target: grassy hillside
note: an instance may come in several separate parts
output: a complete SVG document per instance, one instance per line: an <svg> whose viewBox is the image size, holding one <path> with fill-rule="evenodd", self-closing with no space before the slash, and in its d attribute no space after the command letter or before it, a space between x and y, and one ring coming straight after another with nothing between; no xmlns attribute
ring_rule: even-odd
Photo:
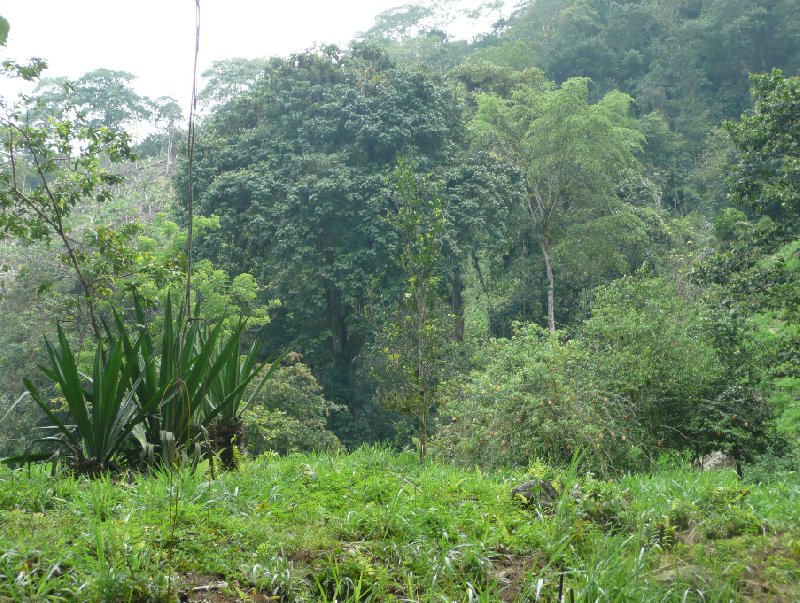
<svg viewBox="0 0 800 603"><path fill-rule="evenodd" d="M89 481L62 475L53 478L45 468L0 472L0 600L165 601L523 601L555 601L562 573L565 595L572 589L576 601L726 601L797 600L800 590L800 476L791 473L772 483L753 485L738 481L733 471L704 473L670 469L651 476L621 476L618 481L603 481L538 465L525 472L486 474L436 464L420 469L413 454L396 454L381 448L363 448L350 455L262 458L213 480L201 471ZM551 505L527 507L511 495L512 487L529 478L547 479L559 493Z"/></svg>

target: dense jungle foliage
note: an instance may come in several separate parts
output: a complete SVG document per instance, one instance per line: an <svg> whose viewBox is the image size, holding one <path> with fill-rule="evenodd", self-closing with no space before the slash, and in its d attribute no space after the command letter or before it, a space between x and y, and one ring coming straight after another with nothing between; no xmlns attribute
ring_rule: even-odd
<svg viewBox="0 0 800 603"><path fill-rule="evenodd" d="M470 43L446 37L436 5L389 10L349 48L320 47L287 58L221 60L206 74L193 150L194 284L191 303L210 326L207 334L188 334L174 315L185 283L189 175L181 111L175 100L136 95L128 73L99 68L73 82L45 76L44 63L5 63L5 74L38 81L34 94L19 101L5 98L4 144L0 391L5 406L0 448L9 457L35 448L30 429L43 424L37 403L66 421L71 402L41 366L59 321L79 371L88 375L94 348L105 362L114 307L124 336L141 341L138 361L129 355L132 389L137 363L153 364L153 393L168 382L155 365L167 321L175 320L173 337L206 339L219 324L217 348L231 335L259 348L253 366L291 349L294 364L273 372L276 381L236 415L249 421L250 440L259 451L277 438L283 451L313 447L316 438L349 447L379 441L434 450L443 458L495 467L541 458L564 463L576 448L586 448L585 464L594 471L646 468L667 451L697 457L719 448L746 462L764 453L782 455L796 446L798 423L798 82L800 17L788 1L582 2L543 0L527 3ZM152 134L134 141L131 128L145 121ZM154 428L148 445L161 446ZM175 308L163 310L170 292Z"/></svg>
<svg viewBox="0 0 800 603"><path fill-rule="evenodd" d="M180 473L199 513L221 499L233 515L245 512L235 498L257 474L276 483L267 500L248 494L259 513L298 494L281 490L279 474L315 491L325 483L345 497L336 462L364 472L380 461L393 466L393 485L359 481L353 505L388 509L409 504L406 522L368 513L310 544L284 531L276 542L291 542L235 563L251 568L242 585L281 600L531 600L555 595L559 575L588 600L678 599L685 586L716 601L746 596L741 575L711 568L688 552L697 529L710 540L747 536L797 562L796 519L767 506L769 487L791 501L800 453L800 13L794 0L527 0L469 42L447 35L450 2L431 2L389 10L347 47L319 46L293 56L219 61L205 73L191 132L176 100L137 95L131 73L99 68L73 81L47 75L45 60L3 56L1 77L37 82L31 95L0 99L0 457L12 468L0 475L0 508L35 514L89 504L108 517L120 515L110 499L151 512L149 494L136 502L107 480L124 475L143 491ZM555 481L554 499L538 507L542 531L525 540L515 532L531 508L499 501L499 485L525 477ZM117 559L85 597L114 600L173 590L169 570L147 586ZM696 572L659 585L620 578L658 565L644 550L667 554L678 541L687 547L673 552ZM16 547L4 531L0 543L0 598L38 598L29 579L16 580ZM489 512L430 526L419 510L448 507L451 486ZM692 477L691 464L719 450L755 489L718 477ZM23 465L37 460L65 473L44 498L46 474L37 472L19 496L12 487ZM409 552L343 543L394 539L441 564L424 570L408 564ZM643 475L670 470L701 494L663 494L670 486ZM600 577L599 541L609 534L619 567ZM41 597L81 591L51 569ZM97 531L96 559L135 545L133 536L105 546ZM213 559L198 571L185 563L178 572L231 576ZM405 479L412 452L430 468ZM700 511L706 503L719 511L719 534ZM643 509L649 495L670 509L651 516ZM383 574L390 557L411 573ZM769 584L765 593L789 598L798 594ZM784 567L778 582L797 580L797 568ZM111 587L122 571L131 575L119 593ZM300 502L274 511L283 522ZM216 484L202 489L200 466ZM239 467L253 473L237 478L223 472ZM473 520L483 532L462 534ZM336 549L323 565L315 554ZM0 17L0 44L10 25Z"/></svg>

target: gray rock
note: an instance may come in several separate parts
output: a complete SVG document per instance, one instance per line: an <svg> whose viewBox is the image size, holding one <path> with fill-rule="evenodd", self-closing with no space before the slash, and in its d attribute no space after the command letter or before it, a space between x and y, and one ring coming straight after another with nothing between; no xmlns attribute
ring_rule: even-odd
<svg viewBox="0 0 800 603"><path fill-rule="evenodd" d="M665 587L676 583L689 584L695 587L700 588L704 587L712 582L712 577L703 569L697 566L691 565L686 565L663 570L652 576L653 580Z"/></svg>
<svg viewBox="0 0 800 603"><path fill-rule="evenodd" d="M730 469L736 467L736 460L725 453L721 451L715 451L701 458L700 464L703 471L718 470Z"/></svg>
<svg viewBox="0 0 800 603"><path fill-rule="evenodd" d="M525 482L512 489L512 496L517 497L521 497L524 499L526 506L531 506L536 505L543 508L550 507L558 500L559 494L550 482L546 480L533 479Z"/></svg>

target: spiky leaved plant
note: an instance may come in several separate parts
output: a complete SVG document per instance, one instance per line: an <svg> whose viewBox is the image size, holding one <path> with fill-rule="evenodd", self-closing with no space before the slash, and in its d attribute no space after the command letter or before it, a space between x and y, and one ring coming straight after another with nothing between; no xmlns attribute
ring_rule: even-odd
<svg viewBox="0 0 800 603"><path fill-rule="evenodd" d="M243 322L234 332L229 343L234 343L235 353L226 352L220 347L217 359L222 361L222 368L209 383L209 399L213 409L210 416L217 418L209 426L209 433L213 448L218 455L223 466L228 469L235 468L237 456L234 449L244 447L244 430L242 415L247 406L263 385L277 369L286 354L271 363L265 372L266 363L257 364L257 356L261 345L257 340L246 355L238 356L239 343L243 329ZM263 370L263 375L258 385L245 402L244 399L247 386Z"/></svg>
<svg viewBox="0 0 800 603"><path fill-rule="evenodd" d="M236 426L243 409L242 400L245 389L261 371L264 364L257 363L258 345L254 344L248 354L240 358L239 353L242 334L246 325L242 321L227 338L223 334L223 320L210 324L203 320L188 320L184 307L174 314L169 294L165 306L160 354L156 354L151 335L142 327L139 337L140 353L134 371L139 399L154 402L159 411L151 415L135 434L147 451L151 462L155 461L159 449L164 460L175 461L180 453L198 460L202 452L203 433L207 433L213 448L220 451L225 465L232 466L233 452L230 447L232 438L225 434L231 430L237 434ZM139 323L145 325L144 312L137 300L136 309ZM263 380L272 373L270 369Z"/></svg>
<svg viewBox="0 0 800 603"><path fill-rule="evenodd" d="M134 376L134 366L126 352L127 345L134 356L139 353L139 343L131 343L126 332L123 337L108 337L97 341L91 379L87 380L80 374L76 358L62 329L57 326L58 344L54 345L46 340L46 347L50 360L50 367L40 367L43 372L61 391L74 425L63 422L45 400L38 388L26 377L23 382L34 400L51 422L50 429L56 433L39 441L55 444L58 452L64 456L75 470L94 475L109 469L129 441L132 430L157 408L157 400L150 400L141 405L136 395L137 380Z"/></svg>

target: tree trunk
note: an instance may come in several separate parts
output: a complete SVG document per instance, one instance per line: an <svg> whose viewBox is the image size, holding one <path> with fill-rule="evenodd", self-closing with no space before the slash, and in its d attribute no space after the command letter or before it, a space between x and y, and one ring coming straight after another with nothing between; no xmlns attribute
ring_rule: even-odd
<svg viewBox="0 0 800 603"><path fill-rule="evenodd" d="M463 295L464 285L461 270L457 269L453 278L452 303L452 309L456 319L454 333L455 340L459 343L463 343L465 334L464 306Z"/></svg>
<svg viewBox="0 0 800 603"><path fill-rule="evenodd" d="M555 332L556 328L554 304L554 279L551 262L550 251L550 245L547 237L543 236L540 240L540 244L544 261L548 283L548 294L547 298L548 312L548 323L550 332Z"/></svg>
<svg viewBox="0 0 800 603"><path fill-rule="evenodd" d="M332 337L332 344L334 355L337 362L345 361L347 344L347 329L345 319L343 315L339 293L335 285L331 284L328 289L328 307L329 321Z"/></svg>
<svg viewBox="0 0 800 603"><path fill-rule="evenodd" d="M493 326L494 318L495 314L489 290L483 276L478 257L474 250L472 253L472 259L473 265L479 280L479 282L487 300L489 332L491 335Z"/></svg>
<svg viewBox="0 0 800 603"><path fill-rule="evenodd" d="M427 441L427 432L426 417L424 413L419 416L419 437L420 465L424 467L426 455Z"/></svg>
<svg viewBox="0 0 800 603"><path fill-rule="evenodd" d="M166 156L166 170L165 175L168 176L171 174L172 161L173 147L173 126L171 122L169 126L168 136Z"/></svg>
<svg viewBox="0 0 800 603"><path fill-rule="evenodd" d="M229 421L218 419L211 427L209 431L209 439L211 440L212 452L218 455L223 468L227 470L232 470L237 468L237 456L234 451L234 448L243 449L244 435L244 426L241 418L236 417Z"/></svg>

